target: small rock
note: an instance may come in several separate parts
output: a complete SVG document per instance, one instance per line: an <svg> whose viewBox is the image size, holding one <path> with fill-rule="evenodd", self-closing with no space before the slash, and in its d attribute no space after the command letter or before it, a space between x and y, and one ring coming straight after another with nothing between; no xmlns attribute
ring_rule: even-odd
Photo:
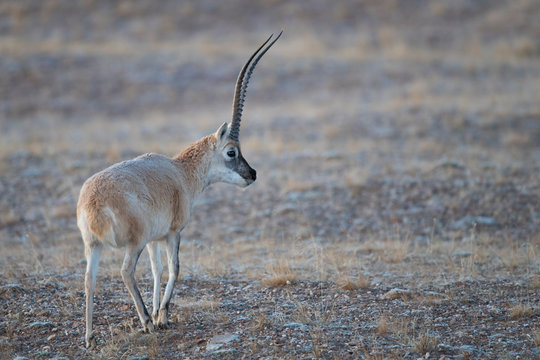
<svg viewBox="0 0 540 360"><path fill-rule="evenodd" d="M55 339L56 339L56 335L54 334L50 335L48 338L47 336L47 341L51 341Z"/></svg>
<svg viewBox="0 0 540 360"><path fill-rule="evenodd" d="M457 251L452 254L454 258L455 257L460 258L470 257L472 254L472 252L468 251Z"/></svg>
<svg viewBox="0 0 540 360"><path fill-rule="evenodd" d="M467 168L465 164L461 162L449 159L442 159L434 166L433 170L434 170L438 168L452 168L462 170L467 170Z"/></svg>
<svg viewBox="0 0 540 360"><path fill-rule="evenodd" d="M470 354L470 355L474 354L478 351L476 347L472 345L463 345L459 347L459 350L464 354Z"/></svg>
<svg viewBox="0 0 540 360"><path fill-rule="evenodd" d="M237 353L237 350L233 349L222 349L212 352L212 355L216 355L226 357L228 358L233 355Z"/></svg>
<svg viewBox="0 0 540 360"><path fill-rule="evenodd" d="M437 351L443 354L452 355L457 353L458 351L458 349L457 348L450 345L442 344L442 343L437 345Z"/></svg>
<svg viewBox="0 0 540 360"><path fill-rule="evenodd" d="M298 201L300 202L308 200L312 200L321 198L323 196L322 192L313 190L311 191L296 191L290 192L286 195L286 199L294 202Z"/></svg>
<svg viewBox="0 0 540 360"><path fill-rule="evenodd" d="M291 203L287 203L280 206L275 209L275 214L278 215L282 215L295 212L299 212L302 210L296 205Z"/></svg>
<svg viewBox="0 0 540 360"><path fill-rule="evenodd" d="M285 328L291 328L296 329L301 331L305 331L309 330L309 327L307 325L300 323L293 322L282 325Z"/></svg>
<svg viewBox="0 0 540 360"><path fill-rule="evenodd" d="M326 160L333 160L340 159L343 157L342 154L335 150L330 150L323 153L322 157Z"/></svg>
<svg viewBox="0 0 540 360"><path fill-rule="evenodd" d="M465 217L455 222L450 227L455 230L460 229L467 229L473 227L476 223L476 225L493 227L500 224L494 219L490 217L482 216L465 216Z"/></svg>
<svg viewBox="0 0 540 360"><path fill-rule="evenodd" d="M23 176L28 177L34 177L39 176L42 172L43 171L37 168L31 167L26 169L22 172Z"/></svg>
<svg viewBox="0 0 540 360"><path fill-rule="evenodd" d="M7 347L10 343L10 339L6 336L0 336L0 346L3 347Z"/></svg>
<svg viewBox="0 0 540 360"><path fill-rule="evenodd" d="M34 329L39 328L51 327L51 328L55 326L56 325L52 322L48 321L35 321L27 326L26 328L30 328Z"/></svg>
<svg viewBox="0 0 540 360"><path fill-rule="evenodd" d="M226 334L218 335L212 337L206 346L206 351L209 352L215 353L219 350L221 352L225 351L226 352L229 350L220 350L223 346L233 341L234 341L238 340L238 336L230 333L224 333Z"/></svg>
<svg viewBox="0 0 540 360"><path fill-rule="evenodd" d="M448 300L448 296L445 294L433 291L425 291L423 295L427 298L433 300Z"/></svg>
<svg viewBox="0 0 540 360"><path fill-rule="evenodd" d="M10 294L19 294L24 292L25 291L20 284L14 283L10 284L7 284L3 286L0 287L0 293L1 295Z"/></svg>
<svg viewBox="0 0 540 360"><path fill-rule="evenodd" d="M220 349L224 344L218 343L217 344L211 343L206 346L206 350L209 352L214 352Z"/></svg>
<svg viewBox="0 0 540 360"><path fill-rule="evenodd" d="M411 291L410 290L395 288L389 291L383 295L382 296L381 298L387 300L399 299L406 300L410 299L412 295Z"/></svg>
<svg viewBox="0 0 540 360"><path fill-rule="evenodd" d="M213 337L212 338L209 342L211 344L226 344L233 341L238 340L238 336L230 333L228 333L221 335L217 335Z"/></svg>

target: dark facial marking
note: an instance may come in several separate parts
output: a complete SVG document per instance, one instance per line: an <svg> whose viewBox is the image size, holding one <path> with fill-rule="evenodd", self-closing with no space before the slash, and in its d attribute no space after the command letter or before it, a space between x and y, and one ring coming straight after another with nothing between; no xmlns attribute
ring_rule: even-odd
<svg viewBox="0 0 540 360"><path fill-rule="evenodd" d="M243 157L241 153L239 152L237 157L225 162L226 166L234 171L247 180L256 180L256 170L250 167L250 166L247 162Z"/></svg>

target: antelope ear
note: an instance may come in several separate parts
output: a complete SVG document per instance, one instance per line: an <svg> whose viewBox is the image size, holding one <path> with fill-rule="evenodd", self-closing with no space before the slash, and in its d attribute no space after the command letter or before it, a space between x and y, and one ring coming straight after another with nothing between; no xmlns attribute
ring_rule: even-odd
<svg viewBox="0 0 540 360"><path fill-rule="evenodd" d="M227 123L225 121L216 132L216 136L218 140L220 142L228 136L230 131L229 132L229 127Z"/></svg>

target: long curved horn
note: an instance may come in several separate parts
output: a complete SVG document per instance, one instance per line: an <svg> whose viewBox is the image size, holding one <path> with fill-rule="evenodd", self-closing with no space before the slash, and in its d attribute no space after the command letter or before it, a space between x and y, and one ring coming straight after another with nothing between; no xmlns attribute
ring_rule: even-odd
<svg viewBox="0 0 540 360"><path fill-rule="evenodd" d="M277 37L257 56L257 55L265 45L269 42L273 35L273 34L253 53L240 72L236 84L235 93L233 103L233 110L231 126L229 137L234 140L238 141L239 130L243 107L247 90L248 83L253 72L257 64L262 57L280 37L283 31L281 31Z"/></svg>

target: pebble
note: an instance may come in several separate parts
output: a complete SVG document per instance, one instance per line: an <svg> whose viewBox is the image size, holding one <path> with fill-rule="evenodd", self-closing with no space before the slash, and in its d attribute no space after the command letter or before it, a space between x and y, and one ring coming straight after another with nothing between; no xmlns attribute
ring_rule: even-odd
<svg viewBox="0 0 540 360"><path fill-rule="evenodd" d="M309 330L309 327L306 325L301 323L293 322L289 322L291 323L284 324L283 327L286 328L293 328L301 331L305 331Z"/></svg>
<svg viewBox="0 0 540 360"><path fill-rule="evenodd" d="M214 352L222 347L225 344L218 343L216 344L209 344L206 346L206 350L209 352Z"/></svg>
<svg viewBox="0 0 540 360"><path fill-rule="evenodd" d="M10 343L10 339L6 336L0 336L0 347L7 347Z"/></svg>
<svg viewBox="0 0 540 360"><path fill-rule="evenodd" d="M26 328L42 328L49 327L53 327L56 325L52 322L48 321L35 321L27 326Z"/></svg>
<svg viewBox="0 0 540 360"><path fill-rule="evenodd" d="M472 252L468 251L456 251L451 255L454 257L461 258L470 257L472 254Z"/></svg>
<svg viewBox="0 0 540 360"><path fill-rule="evenodd" d="M231 356L233 355L238 351L234 349L222 349L212 352L213 355L226 356Z"/></svg>
<svg viewBox="0 0 540 360"><path fill-rule="evenodd" d="M467 229L475 225L488 226L498 226L499 224L494 218L483 216L466 216L461 219L455 222L451 226L451 228L456 230L459 229Z"/></svg>
<svg viewBox="0 0 540 360"><path fill-rule="evenodd" d="M439 300L447 300L448 298L449 297L445 294L433 291L426 291L425 293L424 291L424 296L428 297L429 298Z"/></svg>
<svg viewBox="0 0 540 360"><path fill-rule="evenodd" d="M0 287L0 294L15 293L22 293L25 291L23 287L19 284L15 283L10 283L12 284L7 284L3 286Z"/></svg>
<svg viewBox="0 0 540 360"><path fill-rule="evenodd" d="M437 351L443 354L452 355L452 354L456 354L458 351L459 350L455 347L450 345L442 344L442 343L437 345Z"/></svg>
<svg viewBox="0 0 540 360"><path fill-rule="evenodd" d="M472 345L463 345L459 347L459 350L463 353L472 354L476 354L474 353L478 352L478 351L476 347Z"/></svg>
<svg viewBox="0 0 540 360"><path fill-rule="evenodd" d="M208 352L212 352L214 353L230 342L238 340L238 336L234 334L230 333L224 333L226 334L218 335L212 337L206 346L206 351Z"/></svg>
<svg viewBox="0 0 540 360"><path fill-rule="evenodd" d="M395 288L393 288L382 296L381 298L387 300L399 299L406 300L411 298L412 294L410 290Z"/></svg>
<svg viewBox="0 0 540 360"><path fill-rule="evenodd" d="M289 213L295 212L299 212L301 211L300 207L294 204L290 203L285 203L285 204L278 206L275 210L275 215L283 215Z"/></svg>

